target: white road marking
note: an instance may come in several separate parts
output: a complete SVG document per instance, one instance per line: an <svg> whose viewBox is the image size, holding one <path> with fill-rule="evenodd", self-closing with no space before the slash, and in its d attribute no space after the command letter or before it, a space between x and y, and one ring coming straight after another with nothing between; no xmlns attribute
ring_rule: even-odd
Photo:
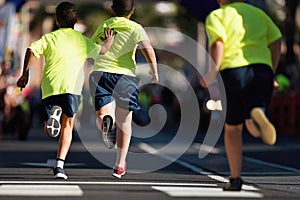
<svg viewBox="0 0 300 200"><path fill-rule="evenodd" d="M292 149L295 150L300 150L300 144L289 144L287 149L287 145L283 145L277 144L273 146L264 145L260 144L246 144L244 145L243 146L243 151L246 152L256 152L267 151L265 152L274 151L288 151ZM200 148L203 148L203 145L206 149L207 147L207 150L212 149L209 153L216 154L225 153L225 149L224 146L220 145L213 147L200 143L194 143L190 146L192 147L189 149L191 153L198 153Z"/></svg>
<svg viewBox="0 0 300 200"><path fill-rule="evenodd" d="M217 184L212 184L194 183L177 183L171 182L173 183L163 182L124 182L126 181L118 182L90 182L70 181L62 181L64 182L58 181L0 181L0 184L34 184L36 185L41 184L45 184L64 185L136 185L155 186L184 186L213 187L217 187Z"/></svg>
<svg viewBox="0 0 300 200"><path fill-rule="evenodd" d="M290 149L300 149L300 145L296 144L290 144L288 149L285 145L282 145L270 146L264 145L248 144L243 146L243 151L246 152L252 152L271 151L275 151L273 150L282 151L286 151ZM243 159L249 162L271 167L287 171L298 173L300 174L300 170L296 168L286 166L272 163L244 156ZM225 149L224 148L220 148L212 147L206 145L203 147L205 152L205 150L207 150L211 149L210 153L216 154L225 153ZM198 143L196 143L191 146L191 150L187 151L189 153L197 153L202 145L204 144Z"/></svg>
<svg viewBox="0 0 300 200"><path fill-rule="evenodd" d="M38 184L34 185L0 185L0 196L83 196L83 192L79 186L77 185L41 185Z"/></svg>
<svg viewBox="0 0 300 200"><path fill-rule="evenodd" d="M222 152L222 150L220 148L212 147L209 145L198 143L194 143L196 144L192 144L191 149L191 153L197 153L198 155L200 147L202 152L203 151L210 153L217 154L223 153Z"/></svg>
<svg viewBox="0 0 300 200"><path fill-rule="evenodd" d="M220 188L209 188L189 187L168 187L154 186L151 188L158 190L167 194L172 197L216 197L231 198L235 197L240 198L263 198L263 195L259 193L255 192L247 191L234 192L230 191L225 191L225 192Z"/></svg>
<svg viewBox="0 0 300 200"><path fill-rule="evenodd" d="M224 182L225 184L229 180L221 176L216 175L210 172L205 171L201 168L190 164L181 160L175 160L176 159L172 158L172 156L160 154L155 154L158 156L162 158L167 160L172 161L174 160L174 162L195 172L200 174L205 175L211 178L220 182ZM141 149L147 152L155 152L156 149L149 145L145 143L141 143L139 146ZM260 190L250 185L243 184L242 189L245 190Z"/></svg>

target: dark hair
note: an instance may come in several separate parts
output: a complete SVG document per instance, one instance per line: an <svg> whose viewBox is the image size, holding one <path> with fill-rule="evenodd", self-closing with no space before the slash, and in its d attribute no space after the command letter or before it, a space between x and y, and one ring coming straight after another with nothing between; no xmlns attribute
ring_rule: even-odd
<svg viewBox="0 0 300 200"><path fill-rule="evenodd" d="M74 26L77 21L77 13L76 6L73 4L69 2L61 2L56 8L56 18L58 22L59 23L61 28L74 28Z"/></svg>
<svg viewBox="0 0 300 200"><path fill-rule="evenodd" d="M132 9L134 5L133 0L113 0L113 8L117 16L122 17L127 16L130 12Z"/></svg>

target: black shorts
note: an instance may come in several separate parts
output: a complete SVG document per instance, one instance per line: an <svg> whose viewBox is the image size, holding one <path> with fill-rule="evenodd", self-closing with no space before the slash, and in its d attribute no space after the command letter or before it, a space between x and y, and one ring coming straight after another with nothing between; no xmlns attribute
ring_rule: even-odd
<svg viewBox="0 0 300 200"><path fill-rule="evenodd" d="M62 113L63 113L68 117L72 118L78 110L79 106L81 102L81 97L80 95L66 94L62 94L60 95L54 95L46 98L42 100L42 117L44 121L47 121L49 119L50 115L51 108L55 105L60 106L62 109Z"/></svg>
<svg viewBox="0 0 300 200"><path fill-rule="evenodd" d="M273 90L274 85L274 75L272 69L268 66L264 64L254 64L252 65L224 70L220 72L222 78L224 83L226 93L227 103L226 122L227 124L236 125L244 122L244 120L250 118L250 112L252 108L256 107L260 107L266 112L267 107L270 102Z"/></svg>
<svg viewBox="0 0 300 200"><path fill-rule="evenodd" d="M95 106L96 111L105 105L115 100L116 102L116 106L130 111L138 110L141 108L138 104L139 89L138 84L139 81L138 78L121 74L117 74L104 72L95 71L90 74L89 81L90 92Z"/></svg>

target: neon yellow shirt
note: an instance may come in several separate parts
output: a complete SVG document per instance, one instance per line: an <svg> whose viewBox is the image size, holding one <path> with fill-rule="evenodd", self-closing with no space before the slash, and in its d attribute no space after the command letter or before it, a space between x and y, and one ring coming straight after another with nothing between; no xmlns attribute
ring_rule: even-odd
<svg viewBox="0 0 300 200"><path fill-rule="evenodd" d="M95 58L99 54L101 47L85 36L81 34L81 33L70 28L62 28L44 35L38 40L32 43L29 47L33 52L35 57L39 58L41 54L45 56L45 64L42 77L42 97L43 99L50 96L68 93L77 95L81 95L84 78L83 66L87 58Z"/></svg>
<svg viewBox="0 0 300 200"><path fill-rule="evenodd" d="M268 15L261 10L251 5L245 3L237 2L222 6L218 9L210 13L206 20L205 24L210 46L218 39L222 40L224 44L224 53L221 65L219 71L229 68L233 68L242 66L246 66L250 64L266 64L272 67L271 54L268 45L281 37L281 32Z"/></svg>
<svg viewBox="0 0 300 200"><path fill-rule="evenodd" d="M136 66L135 57L136 48L138 43L145 40L149 40L147 35L145 31L141 25L135 22L123 17L112 17L100 24L95 32L92 37L92 40L98 44L102 43L101 38L105 37L103 31L105 27L109 27L113 29L116 33L114 41L111 47L108 52L104 55L98 55L95 61L94 66L94 71L102 71L111 73L124 74L131 76L135 76L135 70Z"/></svg>

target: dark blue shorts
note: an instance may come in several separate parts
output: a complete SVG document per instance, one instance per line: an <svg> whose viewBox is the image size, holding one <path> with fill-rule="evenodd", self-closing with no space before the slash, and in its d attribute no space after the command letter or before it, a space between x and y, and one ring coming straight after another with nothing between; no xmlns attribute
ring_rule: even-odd
<svg viewBox="0 0 300 200"><path fill-rule="evenodd" d="M116 102L116 106L130 111L139 110L140 106L138 105L139 87L138 85L139 79L135 77L119 74L95 71L90 74L89 80L90 92L93 99L96 111L105 105L115 100Z"/></svg>
<svg viewBox="0 0 300 200"><path fill-rule="evenodd" d="M252 65L224 70L220 72L222 78L224 83L226 93L227 103L226 123L233 125L236 125L244 122L244 120L250 118L250 112L252 108L256 107L260 107L266 112L267 107L270 102L273 90L274 85L274 75L272 70L269 66L262 64L254 64Z"/></svg>
<svg viewBox="0 0 300 200"><path fill-rule="evenodd" d="M77 113L79 106L81 102L80 95L66 94L63 94L59 95L54 95L46 98L42 100L42 117L44 121L47 121L49 119L50 115L51 108L55 105L57 105L61 107L62 109L62 114L63 112L66 116L71 118L72 117Z"/></svg>

